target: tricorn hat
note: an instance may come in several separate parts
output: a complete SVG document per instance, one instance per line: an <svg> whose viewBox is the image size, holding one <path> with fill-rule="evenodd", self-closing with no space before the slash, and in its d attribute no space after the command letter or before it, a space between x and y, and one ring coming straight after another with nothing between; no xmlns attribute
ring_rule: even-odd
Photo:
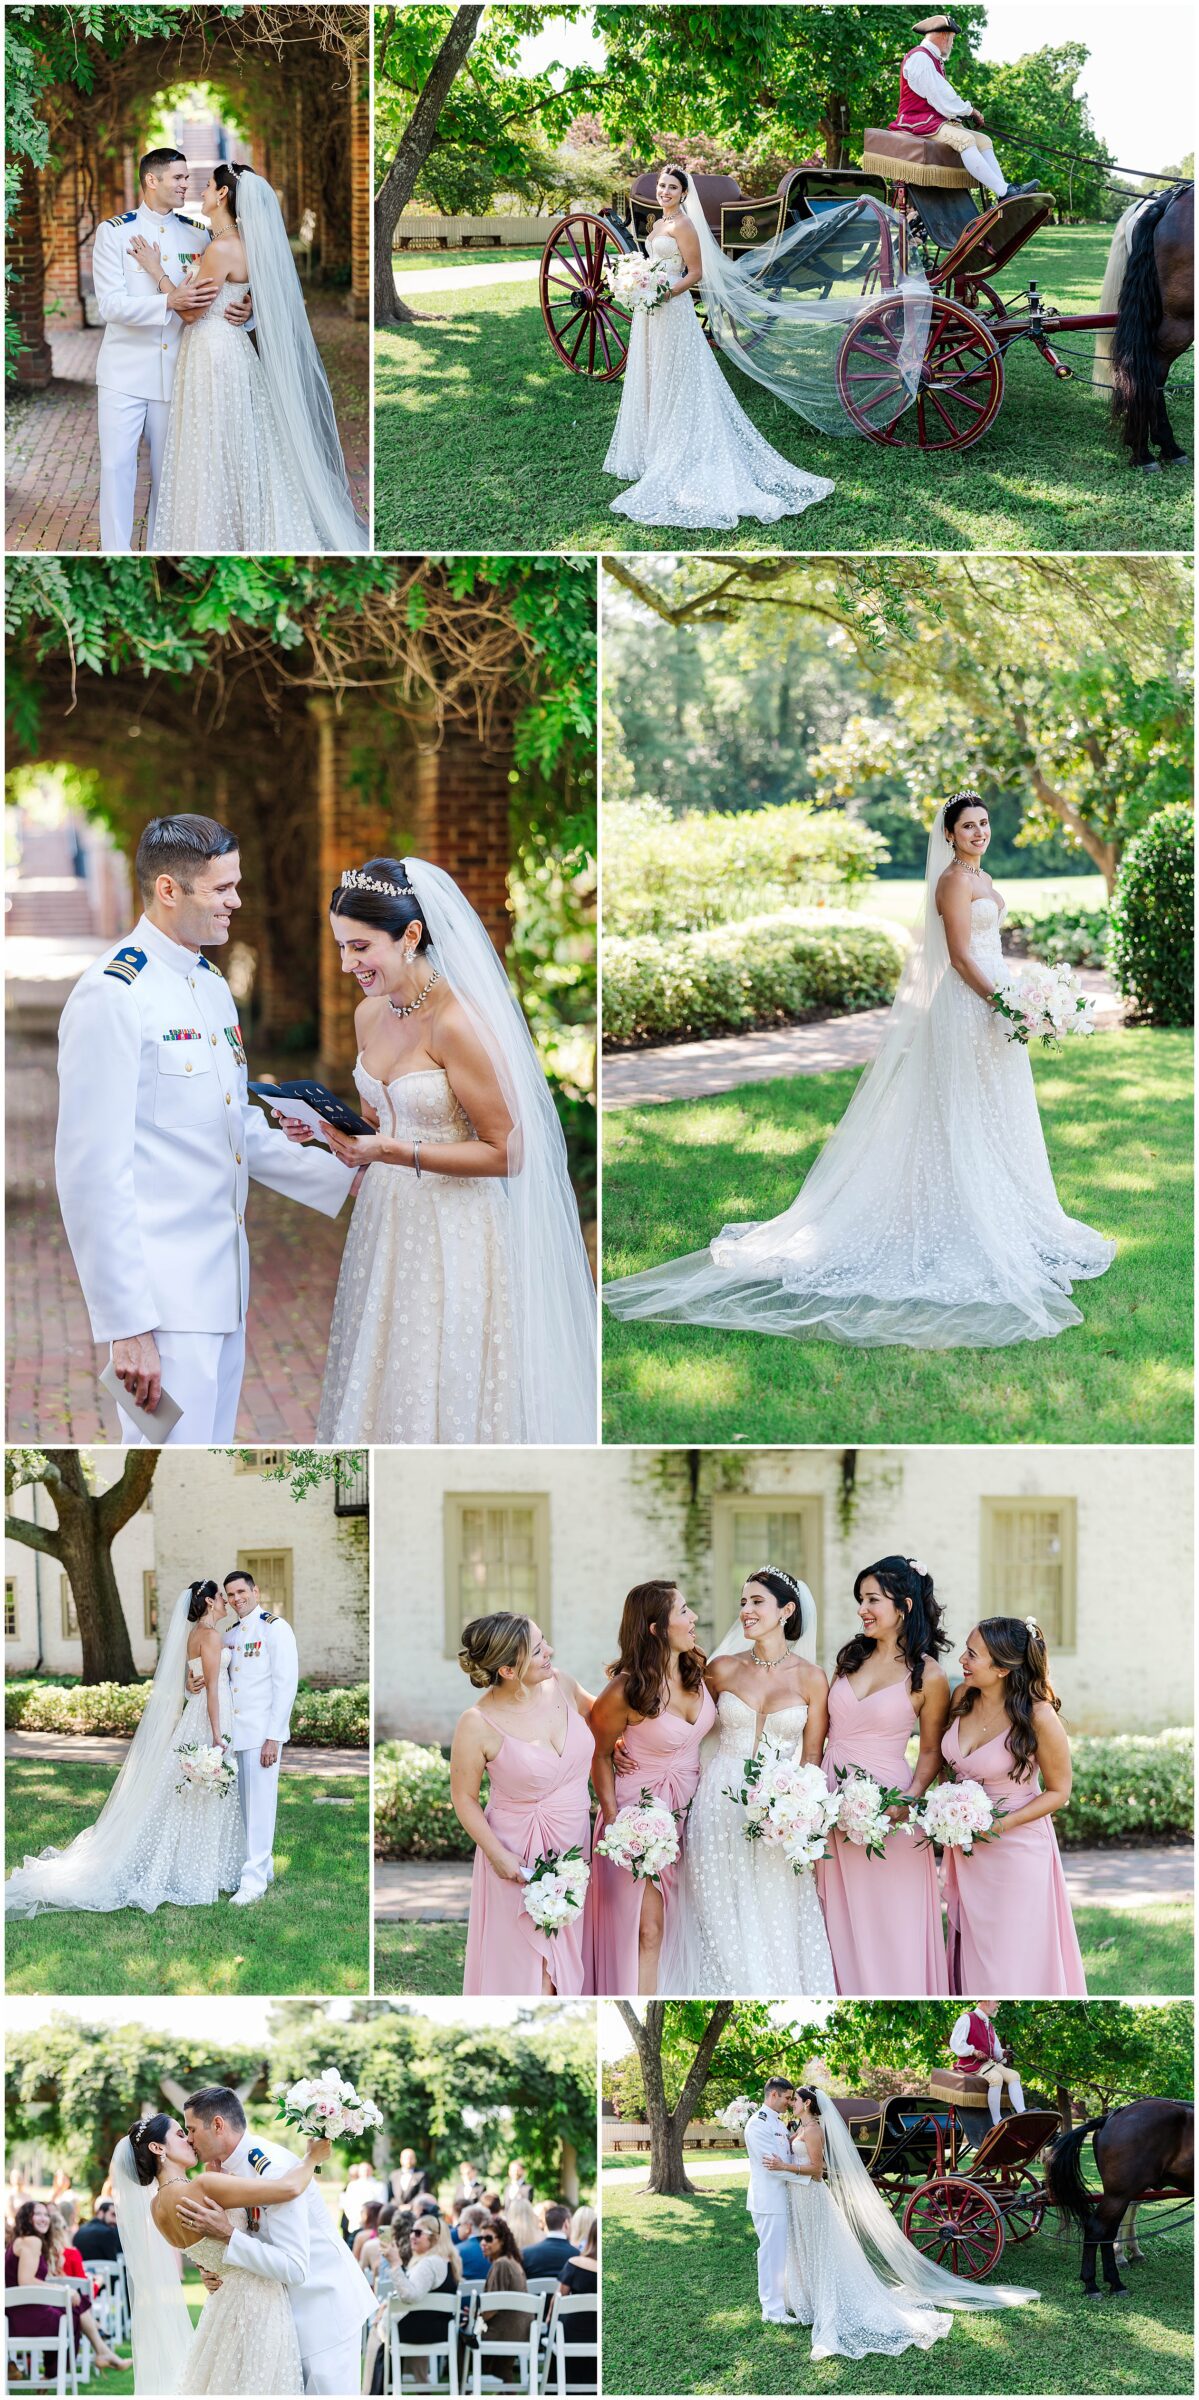
<svg viewBox="0 0 1199 2400"><path fill-rule="evenodd" d="M913 28L917 33L925 34L933 32L946 31L956 34L961 32L961 27L947 15L938 13L916 22Z"/></svg>

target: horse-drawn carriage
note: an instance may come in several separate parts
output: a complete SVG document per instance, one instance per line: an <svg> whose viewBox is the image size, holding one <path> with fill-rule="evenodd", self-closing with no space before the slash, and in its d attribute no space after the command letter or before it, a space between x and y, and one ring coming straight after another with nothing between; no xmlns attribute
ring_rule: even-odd
<svg viewBox="0 0 1199 2400"><path fill-rule="evenodd" d="M1040 2229L1048 2201L1037 2159L1062 2126L1057 2110L1031 2110L991 2123L984 2084L970 2077L933 2076L929 2090L878 2101L856 2096L834 2101L877 2188L897 2213L907 2239L934 2262L965 2278L977 2281L994 2271L1008 2243L1024 2242Z"/></svg>
<svg viewBox="0 0 1199 2400"><path fill-rule="evenodd" d="M691 179L700 207L725 259L739 263L738 278L751 319L787 286L819 293L819 237L820 222L846 230L845 259L852 263L854 220L862 232L860 278L837 287L844 301L831 365L842 419L837 425L887 447L956 452L976 443L995 420L1004 399L1004 358L1016 341L1029 341L1060 379L1074 372L1052 345L1059 335L1116 331L1117 310L1062 315L1031 282L1015 304L1002 300L993 280L1048 222L1055 202L1048 192L1025 193L978 206L956 151L888 127L866 131L862 169L791 168L771 194L751 199L732 178L695 172ZM617 379L625 367L632 320L608 289L605 268L642 247L659 210L656 170L636 177L624 208L568 213L549 236L541 264L540 301L550 343L563 366L602 382ZM1171 360L1190 339L1152 336L1139 367L1141 411L1133 444L1138 463L1148 463L1147 439L1159 442L1164 460L1180 455L1165 417L1162 393ZM752 374L753 337L737 341L719 308L709 313L709 338ZM794 269L808 247L792 237L805 225L813 227L816 277L797 287ZM1188 245L1193 196L1188 193L1173 243ZM917 316L909 298L917 283L927 291L926 304ZM921 352L910 357L915 323Z"/></svg>

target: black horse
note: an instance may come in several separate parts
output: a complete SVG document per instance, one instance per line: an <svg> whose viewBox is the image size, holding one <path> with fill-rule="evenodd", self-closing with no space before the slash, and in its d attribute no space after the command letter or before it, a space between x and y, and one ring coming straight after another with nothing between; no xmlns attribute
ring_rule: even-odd
<svg viewBox="0 0 1199 2400"><path fill-rule="evenodd" d="M1096 355L1096 381L1110 381L1112 417L1129 449L1132 466L1146 471L1185 461L1186 455L1176 441L1166 412L1165 389L1170 367L1193 343L1194 184L1180 183L1122 218L1114 240L1101 308L1117 310L1117 323L1110 337L1101 336Z"/></svg>
<svg viewBox="0 0 1199 2400"><path fill-rule="evenodd" d="M1193 2197L1193 2105L1163 2098L1145 2098L1088 2121L1059 2137L1046 2156L1045 2184L1048 2197L1066 2218L1078 2222L1083 2234L1081 2277L1086 2298L1097 2298L1096 2251L1100 2250L1109 2297L1125 2290L1115 2258L1115 2244L1125 2215L1149 2194ZM1080 2157L1084 2141L1090 2134L1103 2191L1090 2191L1083 2180Z"/></svg>

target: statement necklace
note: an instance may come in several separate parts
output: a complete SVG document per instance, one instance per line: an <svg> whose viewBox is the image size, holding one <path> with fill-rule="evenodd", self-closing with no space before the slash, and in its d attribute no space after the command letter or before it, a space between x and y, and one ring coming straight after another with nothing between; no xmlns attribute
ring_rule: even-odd
<svg viewBox="0 0 1199 2400"><path fill-rule="evenodd" d="M439 979L439 968L434 965L426 984L412 1002L405 1004L398 1004L389 998L388 1005L390 1011L396 1018L406 1018L420 1008L435 984Z"/></svg>
<svg viewBox="0 0 1199 2400"><path fill-rule="evenodd" d="M786 1652L774 1659L768 1659L761 1657L755 1643L751 1648L751 1655L754 1661L759 1667L768 1672L779 1666L790 1663Z"/></svg>

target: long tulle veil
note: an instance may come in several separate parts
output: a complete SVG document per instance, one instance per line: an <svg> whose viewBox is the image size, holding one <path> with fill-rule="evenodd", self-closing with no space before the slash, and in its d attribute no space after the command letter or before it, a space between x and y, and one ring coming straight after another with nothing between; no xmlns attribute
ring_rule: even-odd
<svg viewBox="0 0 1199 2400"><path fill-rule="evenodd" d="M259 357L277 432L326 552L364 551L369 545L368 531L354 510L328 379L311 330L278 199L270 183L246 167L237 178L236 219L247 257Z"/></svg>
<svg viewBox="0 0 1199 2400"><path fill-rule="evenodd" d="M507 1185L513 1268L513 1318L519 1370L522 1440L541 1444L591 1444L597 1432L597 1300L568 1169L565 1140L550 1089L522 1010L484 925L451 877L429 861L414 857L402 861L430 937L432 959L469 1013L494 1066L514 1128Z"/></svg>
<svg viewBox="0 0 1199 2400"><path fill-rule="evenodd" d="M879 288L888 247L897 262L900 233L899 217L875 200L854 200L782 231L770 244L734 259L725 255L708 224L691 177L684 198L684 210L698 237L701 257L701 285L714 341L739 367L823 433L846 436L856 430L841 401L837 379L838 354L848 328L882 297L889 300L888 324L898 335L895 365L909 400L916 395L931 316L931 295L919 263ZM880 394L893 380L883 373L874 379Z"/></svg>
<svg viewBox="0 0 1199 2400"><path fill-rule="evenodd" d="M61 1851L51 1847L29 1858L9 1878L5 1887L5 1915L30 1918L44 1908L102 1911L118 1905L115 1895L123 1887L125 1861L131 1849L144 1835L146 1815L171 1738L185 1702L185 1667L191 1586L180 1592L167 1627L148 1700L118 1776L97 1819Z"/></svg>
<svg viewBox="0 0 1199 2400"><path fill-rule="evenodd" d="M182 2284L182 2257L158 2230L151 2213L155 2186L143 2186L136 2175L131 2144L127 2135L118 2145L111 2162L110 2171L122 2249L130 2289L134 2392L169 2400L180 2388L194 2334Z"/></svg>
<svg viewBox="0 0 1199 2400"><path fill-rule="evenodd" d="M873 2183L850 2132L829 2096L819 2091L817 2103L823 2137L825 2177L832 2199L876 2271L904 2297L930 2302L954 2311L984 2313L1027 2305L1040 2299L1039 2293L1030 2287L978 2284L959 2278L923 2255L904 2235L888 2204Z"/></svg>

